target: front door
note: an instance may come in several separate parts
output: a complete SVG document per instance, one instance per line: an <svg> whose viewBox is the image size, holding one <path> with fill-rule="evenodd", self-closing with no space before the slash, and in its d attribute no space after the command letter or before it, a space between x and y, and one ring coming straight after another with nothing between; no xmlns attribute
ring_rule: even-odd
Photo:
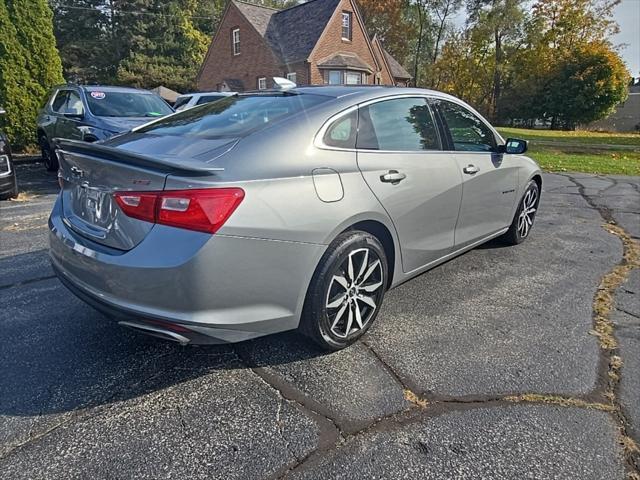
<svg viewBox="0 0 640 480"><path fill-rule="evenodd" d="M359 110L357 145L357 155L358 165L368 185L384 207L394 224L400 243L403 270L408 273L451 253L454 242L454 232L462 195L461 174L452 155L443 151L442 143L430 108L425 97L399 97L362 106Z"/></svg>
<svg viewBox="0 0 640 480"><path fill-rule="evenodd" d="M445 132L449 146L453 151L457 167L463 178L463 192L462 203L455 233L455 243L457 248L465 247L503 229L511 223L518 179L518 171L515 165L510 164L508 155L496 153L497 139L491 128L478 116L470 110L459 104L444 99L433 99L432 102L443 120Z"/></svg>

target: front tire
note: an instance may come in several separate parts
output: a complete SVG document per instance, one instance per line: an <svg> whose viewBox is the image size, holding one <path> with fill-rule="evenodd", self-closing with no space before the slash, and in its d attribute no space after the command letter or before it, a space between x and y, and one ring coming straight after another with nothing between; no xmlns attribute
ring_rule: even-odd
<svg viewBox="0 0 640 480"><path fill-rule="evenodd" d="M377 238L363 231L349 231L338 236L331 244L321 259L312 279L305 301L299 329L305 335L327 350L335 351L347 347L364 335L374 321L382 304L387 282L388 269L386 256L383 248Z"/></svg>
<svg viewBox="0 0 640 480"><path fill-rule="evenodd" d="M58 162L53 151L52 152L48 139L43 133L38 140L41 150L41 154L43 162L47 171L58 171Z"/></svg>
<svg viewBox="0 0 640 480"><path fill-rule="evenodd" d="M528 185L522 198L520 201L509 230L502 236L502 240L509 245L516 245L522 243L529 235L532 229L540 198L539 185L532 179Z"/></svg>

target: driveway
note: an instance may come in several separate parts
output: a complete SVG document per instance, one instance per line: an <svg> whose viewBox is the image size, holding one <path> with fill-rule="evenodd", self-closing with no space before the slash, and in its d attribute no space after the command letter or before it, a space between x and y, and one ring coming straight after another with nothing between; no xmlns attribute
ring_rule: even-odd
<svg viewBox="0 0 640 480"><path fill-rule="evenodd" d="M56 176L44 173L42 165L18 164L18 173L24 201L0 202L0 471L3 479L55 478L376 479L525 478L548 479L638 479L640 463L635 445L640 444L640 272L638 265L640 226L640 178L545 174L542 201L533 235L522 246L506 248L494 242L465 254L389 292L375 325L361 343L335 354L323 354L291 332L233 346L183 348L121 329L71 295L52 274L46 254L46 218L56 191Z"/></svg>

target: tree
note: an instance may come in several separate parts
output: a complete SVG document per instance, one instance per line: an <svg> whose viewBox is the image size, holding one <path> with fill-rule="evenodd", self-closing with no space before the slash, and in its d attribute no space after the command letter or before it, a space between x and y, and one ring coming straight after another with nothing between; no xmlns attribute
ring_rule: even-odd
<svg viewBox="0 0 640 480"><path fill-rule="evenodd" d="M49 90L52 86L63 82L61 60L56 46L56 42L53 31L52 14L46 0L32 0L28 2L17 0L9 0L7 4L12 21L16 29L18 40L26 51L28 61L26 66L32 80L40 87L39 91L29 92L35 95L38 103L44 100Z"/></svg>
<svg viewBox="0 0 640 480"><path fill-rule="evenodd" d="M26 65L26 58L24 49L18 41L18 34L9 14L5 0L0 0L0 57L0 106L6 109L7 114L4 120L4 129L8 136L11 144L20 148L32 142L34 128L32 114L35 101L26 93L34 88L33 82L29 75Z"/></svg>
<svg viewBox="0 0 640 480"><path fill-rule="evenodd" d="M38 110L48 93L50 87L63 81L60 60L55 44L52 25L52 14L45 0L34 0L30 2L10 1L0 0L0 85L0 103L7 109L7 133L13 145L19 148L35 142L35 123Z"/></svg>
<svg viewBox="0 0 640 480"><path fill-rule="evenodd" d="M495 121L498 117L500 98L502 92L503 74L505 58L505 43L516 43L519 38L524 18L523 0L467 0L468 24L474 28L474 34L480 38L493 43L493 73L492 86L488 113L490 118Z"/></svg>
<svg viewBox="0 0 640 480"><path fill-rule="evenodd" d="M365 22L368 33L372 36L377 35L387 51L397 59L405 59L409 46L410 37L416 34L407 18L408 6L408 0L359 0L357 3Z"/></svg>
<svg viewBox="0 0 640 480"><path fill-rule="evenodd" d="M630 74L620 56L605 43L599 41L580 45L570 50L565 57L555 65L544 91L546 115L554 118L559 127L572 131L578 125L588 123L604 117L612 113L616 106L627 98Z"/></svg>

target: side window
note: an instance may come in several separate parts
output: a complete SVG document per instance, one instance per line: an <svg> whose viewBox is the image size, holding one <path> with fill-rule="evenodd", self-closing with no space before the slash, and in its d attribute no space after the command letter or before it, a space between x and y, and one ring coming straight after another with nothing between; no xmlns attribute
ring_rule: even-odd
<svg viewBox="0 0 640 480"><path fill-rule="evenodd" d="M487 125L477 116L467 109L455 103L443 100L436 100L439 110L448 128L456 151L465 151L488 152L495 150L496 144L496 139L493 133Z"/></svg>
<svg viewBox="0 0 640 480"><path fill-rule="evenodd" d="M342 148L355 148L357 131L357 123L358 117L357 110L354 111L334 121L326 131L323 139L324 145Z"/></svg>
<svg viewBox="0 0 640 480"><path fill-rule="evenodd" d="M74 91L69 91L68 102L67 100L67 105L64 111L67 113L82 114L84 110L83 106L82 101L78 93Z"/></svg>
<svg viewBox="0 0 640 480"><path fill-rule="evenodd" d="M52 108L54 112L61 113L63 112L66 102L68 94L68 90L61 90L56 93L56 96L52 104Z"/></svg>
<svg viewBox="0 0 640 480"><path fill-rule="evenodd" d="M429 106L424 98L400 98L375 103L360 109L357 148L375 150L408 151L441 150L441 144Z"/></svg>

